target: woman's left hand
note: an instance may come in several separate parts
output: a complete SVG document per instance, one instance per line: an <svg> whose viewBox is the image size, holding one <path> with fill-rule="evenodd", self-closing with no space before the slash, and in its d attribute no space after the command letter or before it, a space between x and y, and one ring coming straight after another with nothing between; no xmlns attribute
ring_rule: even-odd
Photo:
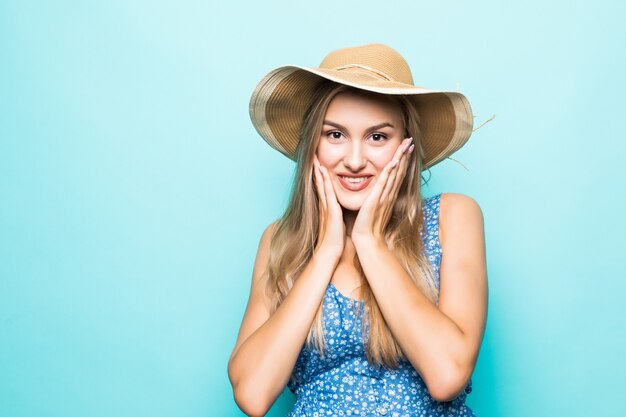
<svg viewBox="0 0 626 417"><path fill-rule="evenodd" d="M391 160L382 170L371 192L365 200L360 209L352 229L351 237L353 241L360 238L369 238L382 239L383 235L383 229L391 216L399 188L406 173L406 169L408 164L408 155L412 153L414 147L411 137L402 141Z"/></svg>

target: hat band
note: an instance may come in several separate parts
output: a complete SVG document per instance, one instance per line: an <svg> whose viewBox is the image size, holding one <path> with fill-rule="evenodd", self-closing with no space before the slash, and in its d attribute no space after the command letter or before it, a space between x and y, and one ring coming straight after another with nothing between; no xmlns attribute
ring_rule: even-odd
<svg viewBox="0 0 626 417"><path fill-rule="evenodd" d="M334 70L341 71L341 70L357 68L366 70L367 71L371 72L383 78L388 81L393 81L393 79L382 71L372 68L368 66L357 64L349 64L345 65L333 68Z"/></svg>

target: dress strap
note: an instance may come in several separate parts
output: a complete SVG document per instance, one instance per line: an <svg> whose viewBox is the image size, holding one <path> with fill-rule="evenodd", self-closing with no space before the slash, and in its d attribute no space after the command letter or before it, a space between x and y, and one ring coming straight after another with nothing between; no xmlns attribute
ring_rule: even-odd
<svg viewBox="0 0 626 417"><path fill-rule="evenodd" d="M439 236L439 215L441 193L425 199L423 208L426 233L425 236L422 232L422 239L426 253L430 262L434 269L436 284L439 288L439 271L442 253L442 249L440 245Z"/></svg>
<svg viewBox="0 0 626 417"><path fill-rule="evenodd" d="M436 242L438 246L439 244L438 234L439 230L439 216L440 200L442 193L440 193L435 195L428 198L424 199L424 205L423 209L425 221L426 228L428 237L432 238L436 238Z"/></svg>

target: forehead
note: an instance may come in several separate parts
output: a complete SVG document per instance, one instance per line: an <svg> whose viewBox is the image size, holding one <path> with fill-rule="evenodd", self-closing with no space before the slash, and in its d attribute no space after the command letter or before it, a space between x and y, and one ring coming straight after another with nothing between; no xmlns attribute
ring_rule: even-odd
<svg viewBox="0 0 626 417"><path fill-rule="evenodd" d="M389 121L396 125L392 122L400 123L403 119L402 110L398 101L391 97L385 95L362 91L357 91L349 90L337 94L330 102L326 112L327 117L333 116L353 119L358 115Z"/></svg>

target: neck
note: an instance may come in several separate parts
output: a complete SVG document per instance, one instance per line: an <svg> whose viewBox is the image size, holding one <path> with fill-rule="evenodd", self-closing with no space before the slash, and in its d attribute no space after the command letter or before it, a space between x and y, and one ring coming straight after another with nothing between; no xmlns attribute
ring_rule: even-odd
<svg viewBox="0 0 626 417"><path fill-rule="evenodd" d="M348 210L344 208L343 211L343 217L347 236L350 237L352 232L353 226L355 222L356 218L358 214L358 211L354 211Z"/></svg>

